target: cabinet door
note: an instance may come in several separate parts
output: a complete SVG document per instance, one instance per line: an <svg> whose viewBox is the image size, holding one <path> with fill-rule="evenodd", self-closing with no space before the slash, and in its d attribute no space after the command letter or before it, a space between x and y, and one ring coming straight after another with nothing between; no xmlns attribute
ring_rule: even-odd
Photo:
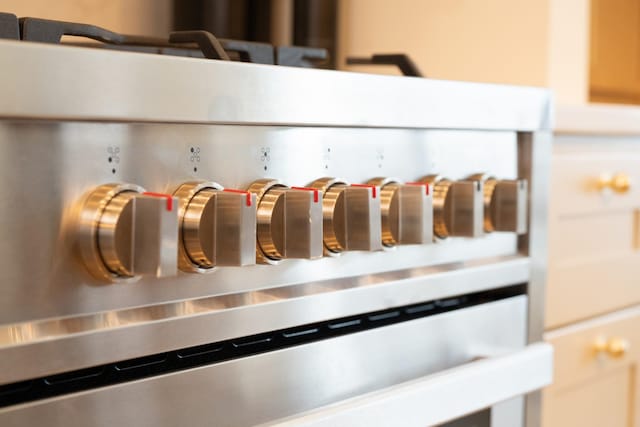
<svg viewBox="0 0 640 427"><path fill-rule="evenodd" d="M591 0L591 21L590 66L590 101L601 102L636 103L640 102L640 0Z"/></svg>
<svg viewBox="0 0 640 427"><path fill-rule="evenodd" d="M555 368L554 383L543 392L543 427L640 427L640 389L638 391L640 352L640 305L631 309L547 333L545 338L554 346L555 354L554 358ZM627 344L626 348L618 346L623 343Z"/></svg>

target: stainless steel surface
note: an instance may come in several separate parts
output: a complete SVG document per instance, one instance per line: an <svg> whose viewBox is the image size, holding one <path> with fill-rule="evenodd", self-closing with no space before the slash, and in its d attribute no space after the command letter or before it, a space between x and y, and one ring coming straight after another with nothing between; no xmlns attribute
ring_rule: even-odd
<svg viewBox="0 0 640 427"><path fill-rule="evenodd" d="M172 193L181 183L195 179L215 181L228 188L247 188L253 180L274 175L293 185L304 185L329 172L352 182L366 182L374 176L391 176L409 182L427 173L443 171L453 179L461 179L478 170L507 179L518 178L516 133L506 132L341 128L246 126L217 126L166 124L126 124L5 121L0 123L0 173L6 185L0 191L2 197L21 205L23 209L14 209L15 204L1 204L0 214L6 227L0 229L0 264L4 282L12 285L0 287L0 324L92 313L286 285L361 275L513 254L517 253L517 237L510 233L496 233L476 239L452 238L429 245L400 245L393 250L367 253L346 252L342 256L313 260L286 260L278 265L218 268L214 275L179 274L176 278L153 279L143 278L131 286L102 287L79 263L75 249L77 234L75 207L86 193L100 184L116 181L135 183L150 191ZM191 147L200 149L200 162L191 159ZM17 188L29 187L33 196L28 198ZM467 153L463 163L459 156L461 152ZM17 234L31 237L14 240ZM21 185L12 186L19 175ZM47 163L34 161L46 157ZM111 154L118 147L118 157ZM32 301L47 301L43 305Z"/></svg>
<svg viewBox="0 0 640 427"><path fill-rule="evenodd" d="M427 244L433 242L433 218L432 191L429 185L417 183L404 184L393 178L374 178L367 183L380 187L382 243L389 248L399 244Z"/></svg>
<svg viewBox="0 0 640 427"><path fill-rule="evenodd" d="M519 176L529 182L528 233L518 237L518 244L521 253L529 255L531 262L531 274L528 286L529 306L528 339L531 344L542 340L544 331L545 295L545 289L547 270L547 246L548 198L550 182L549 178L552 136L551 132L545 131L530 133L520 133L518 137L518 164ZM529 394L526 401L526 426L539 426L541 422L541 393L537 391Z"/></svg>
<svg viewBox="0 0 640 427"><path fill-rule="evenodd" d="M214 182L192 181L180 185L174 194L179 200L181 224L180 268L184 271L206 273L212 272L214 266L246 266L255 264L256 242L255 234L256 224L256 196L245 191L235 190L223 190L222 186Z"/></svg>
<svg viewBox="0 0 640 427"><path fill-rule="evenodd" d="M553 350L550 344L540 343L531 346L523 351L493 359L480 360L446 372L417 379L349 400L339 404L329 406L285 420L266 423L262 425L287 427L296 426L330 427L335 426L378 426L401 425L406 427L433 426L483 409L543 387L551 383ZM524 420L520 413L511 411L507 426L512 427L522 426ZM491 410L499 413L499 407ZM491 422L490 426L500 424Z"/></svg>
<svg viewBox="0 0 640 427"><path fill-rule="evenodd" d="M483 223L484 219L483 202L483 183L479 181L455 181L436 175L428 175L418 181L433 186L433 212L434 232L436 236L442 239L455 236L476 238L483 235Z"/></svg>
<svg viewBox="0 0 640 427"><path fill-rule="evenodd" d="M425 385L441 386L450 377L452 387L459 393L469 386L487 388L492 377L495 382L492 393L474 395L472 404L488 404L498 395L506 398L513 393L523 393L535 383L543 386L548 377L538 374L549 371L550 351L534 347L524 350L526 338L526 297L521 296L360 333L180 372L0 410L0 423L4 426L47 424L51 426L96 425L178 425L184 422L187 413L190 425L241 426L267 422L415 379L471 362L457 369L425 378ZM504 358L512 361L501 376L498 361ZM546 353L546 371L540 362L539 353ZM474 361L478 356L489 357L486 361ZM515 382L513 372L518 372L520 380ZM425 333L438 329L440 334ZM471 408L467 403L462 410Z"/></svg>
<svg viewBox="0 0 640 427"><path fill-rule="evenodd" d="M263 263L272 264L283 259L314 259L322 256L322 201L321 196L318 192L311 189L299 187L290 188L284 185L277 180L261 179L253 182L249 187L248 191L257 195L258 200L256 233L258 242L257 260Z"/></svg>
<svg viewBox="0 0 640 427"><path fill-rule="evenodd" d="M509 258L451 264L328 280L261 290L206 297L152 306L117 310L86 315L5 325L0 330L0 346L4 363L0 365L0 382L5 383L73 369L77 369L155 353L310 323L424 301L486 290L516 283L523 283L528 279L530 264L526 257ZM219 324L225 324L225 328L211 328Z"/></svg>
<svg viewBox="0 0 640 427"><path fill-rule="evenodd" d="M541 336L546 237L545 199L551 104L544 90L221 62L0 41L0 135L1 217L0 240L0 384L300 325L515 284L527 284L528 298L518 297L373 330L185 371L2 409L0 423L129 424L126 417L139 416L139 424L174 425L186 420L211 424L212 418L240 425L277 420L432 374L455 379L458 371L448 370L481 354L533 351ZM451 237L426 244L429 210L425 198L405 211L380 201L403 188L357 187L377 177L410 183L426 175L445 175L473 200L473 218L463 226L465 237ZM501 179L529 181L527 233L482 233L482 186L464 180L477 171ZM118 191L96 199L95 208L82 210L90 191L107 183L129 183L157 194L173 194L184 183L219 183L177 194L175 199L134 196L132 259L111 235L100 250L98 224L105 208ZM358 195L357 210L347 208L342 223L362 228L363 243L350 248L380 249L385 230L386 250L345 251L338 257L322 255L322 194L301 187L331 175L357 186L337 187L338 193ZM101 278L118 279L104 264L100 251L114 253L125 262L108 262L110 268L136 274L136 228L155 250L143 270L153 273L104 287ZM241 210L244 194L223 194L219 187L245 189L255 183L250 201L257 209L253 231L249 206ZM527 400L527 419L536 426L535 394ZM182 270L172 277L154 277L179 260ZM252 247L267 264L255 265L246 257ZM416 187L407 187L401 200L417 200ZM83 265L103 265L98 278ZM160 203L172 202L173 223ZM213 213L225 224L214 229ZM469 391L483 385L470 379ZM301 254L312 259L286 259Z"/></svg>
<svg viewBox="0 0 640 427"><path fill-rule="evenodd" d="M324 244L328 254L338 254L344 251L360 250L365 251L376 251L382 249L380 190L377 186L365 184L348 184L340 179L325 177L314 181L308 185L322 193L323 237Z"/></svg>
<svg viewBox="0 0 640 427"><path fill-rule="evenodd" d="M170 277L176 276L178 268L177 258L178 252L178 224L177 201L174 197L167 195L145 193L135 198L134 274L147 275L157 278Z"/></svg>
<svg viewBox="0 0 640 427"><path fill-rule="evenodd" d="M551 100L548 91L535 88L456 82L286 67L181 58L7 41L0 41L0 64L4 81L12 83L0 86L0 116L56 119L206 123L246 123L284 125L299 124L308 126L321 125L339 126L533 131L552 128Z"/></svg>

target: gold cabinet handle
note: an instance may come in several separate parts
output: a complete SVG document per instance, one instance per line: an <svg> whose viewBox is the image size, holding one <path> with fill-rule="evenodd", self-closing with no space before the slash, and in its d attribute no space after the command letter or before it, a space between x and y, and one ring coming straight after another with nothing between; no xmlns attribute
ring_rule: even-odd
<svg viewBox="0 0 640 427"><path fill-rule="evenodd" d="M610 339L608 343L607 350L608 354L612 357L617 358L623 357L627 352L630 346L628 340L619 337L615 337Z"/></svg>
<svg viewBox="0 0 640 427"><path fill-rule="evenodd" d="M629 176L625 173L618 173L611 175L602 175L598 180L598 187L601 191L606 188L610 189L615 192L621 194L627 193L631 189L631 184Z"/></svg>
<svg viewBox="0 0 640 427"><path fill-rule="evenodd" d="M594 350L598 353L605 353L613 358L621 358L625 356L628 351L630 347L629 341L623 338L619 337L614 337L607 340L603 338L597 339L594 344Z"/></svg>

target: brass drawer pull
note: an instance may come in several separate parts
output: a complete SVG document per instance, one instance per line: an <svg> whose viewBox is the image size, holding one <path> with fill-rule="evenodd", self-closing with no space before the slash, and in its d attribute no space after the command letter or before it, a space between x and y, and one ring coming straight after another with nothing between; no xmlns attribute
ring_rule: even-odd
<svg viewBox="0 0 640 427"><path fill-rule="evenodd" d="M630 347L629 341L623 338L619 337L614 337L610 339L601 338L597 339L594 344L594 349L597 354L606 354L613 358L621 358L625 356L628 351Z"/></svg>
<svg viewBox="0 0 640 427"><path fill-rule="evenodd" d="M617 193L622 194L626 193L630 190L631 186L630 178L627 174L623 173L616 173L612 175L603 174L599 177L598 182L598 187L600 190L609 189Z"/></svg>

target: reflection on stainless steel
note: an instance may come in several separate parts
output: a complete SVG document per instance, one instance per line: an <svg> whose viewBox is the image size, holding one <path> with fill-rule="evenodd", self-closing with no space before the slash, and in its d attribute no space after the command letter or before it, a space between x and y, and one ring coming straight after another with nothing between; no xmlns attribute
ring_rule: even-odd
<svg viewBox="0 0 640 427"><path fill-rule="evenodd" d="M418 181L433 185L434 232L438 238L445 238L454 236L465 237L480 237L483 233L483 184L479 181L454 181L435 175L430 175L422 178Z"/></svg>
<svg viewBox="0 0 640 427"><path fill-rule="evenodd" d="M0 377L8 382L69 369L75 369L154 353L242 336L371 311L500 287L514 283L524 283L528 277L530 264L526 256L437 266L281 287L250 292L216 296L154 306L120 310L62 319L38 321L4 326L0 330L0 350L6 363L0 365ZM211 325L226 323L226 328L212 328ZM65 354L64 358L50 357L54 354ZM66 351L71 347L77 350L71 354Z"/></svg>
<svg viewBox="0 0 640 427"><path fill-rule="evenodd" d="M551 361L552 357L552 345L540 343L520 352L505 356L481 360L451 370L444 375L427 376L358 397L343 403L322 408L300 415L273 422L268 425L283 427L296 426L308 426L323 427L355 425L395 425L410 426L435 425L455 419L460 414L467 414L493 406L508 399L539 389L549 383L552 377ZM490 412L482 420L491 423L479 425L495 427L510 427L523 418L522 405L514 401L508 418L504 419ZM478 417L462 423L445 424L448 427L476 427L475 421Z"/></svg>
<svg viewBox="0 0 640 427"><path fill-rule="evenodd" d="M465 294L526 283L524 295L206 366L70 394L0 408L0 424L60 425L71 422L145 425L269 423L325 407L417 380L423 390L442 389L449 378L458 389L481 390L490 372L498 382L484 401L480 392L437 420L454 419L490 404L491 418L514 421L508 427L520 427L523 409L534 426L538 411L535 393L522 408L523 394L541 385L523 374L517 381L495 366L549 372L549 351L531 343L540 342L546 242L545 204L551 103L545 90L275 67L15 42L0 41L0 167L7 185L0 187L0 215L5 226L0 229L0 385L181 349L436 300L452 300ZM412 184L421 177L441 174L450 178L430 185ZM502 181L473 182L467 178L479 170ZM484 209L493 229L512 232L483 233ZM373 406L397 412L380 399ZM511 409L496 403L498 398L510 399ZM127 282L102 287L104 281ZM251 194L226 190L248 188ZM345 180L317 179L337 175ZM414 415L424 406L411 405Z"/></svg>
<svg viewBox="0 0 640 427"><path fill-rule="evenodd" d="M469 262L463 265L459 263L376 274L272 288L268 289L175 302L154 306L127 309L53 320L46 320L0 326L0 349L16 345L28 344L77 333L117 328L153 321L174 319L197 314L212 314L219 311L242 307L246 309L266 302L278 302L284 305L299 304L294 298L317 296L339 290L349 290L360 292L371 291L371 287L385 285L379 292L383 295L395 288L396 295L392 305L403 305L416 301L440 298L452 293L457 294L474 292L525 281L527 276L528 259L516 256L498 260ZM304 317L304 323L350 314L337 307L331 308L326 307ZM286 327L288 324L270 324L271 320L267 316L260 328L246 329L231 334L247 334ZM377 298L370 300L366 299L359 301L359 311L374 311L387 307ZM491 278L487 277L489 267L495 268L499 265L500 277ZM216 341L230 337L223 331L215 331ZM446 287L443 283L443 279L450 280ZM340 301L340 296L332 295L335 300ZM489 284L479 285L489 280ZM450 274L455 273L455 278Z"/></svg>
<svg viewBox="0 0 640 427"><path fill-rule="evenodd" d="M74 422L80 425L90 424L106 410L109 414L109 423L121 424L134 419L138 425L180 425L187 417L192 424L208 424L214 420L217 426L245 426L271 422L345 399L382 389L379 396L384 397L394 385L403 390L417 384L458 393L469 388L483 390L457 403L458 410L439 400L422 402L418 408L434 408L431 420L446 420L507 398L521 395L548 382L550 377L551 351L546 344L525 349L527 298L521 296L370 331L337 338L157 377L21 406L12 411L0 412L0 423L4 425L36 425L44 419L51 426L68 425L68 417L56 416L63 407L74 412ZM140 411L152 401L159 402L153 411ZM493 356L485 360L470 362L478 355ZM436 334L424 333L435 330L456 332ZM445 404L448 410L434 410ZM384 419L399 412L387 412ZM450 382L448 388L441 382ZM203 393L207 399L198 399Z"/></svg>
<svg viewBox="0 0 640 427"><path fill-rule="evenodd" d="M493 86L440 80L413 79L357 73L344 73L319 70L304 70L288 67L271 67L224 61L207 61L73 48L19 43L3 41L0 63L5 81L13 83L0 87L0 117L81 118L132 122L137 121L207 123L249 123L260 124L416 128L538 131L551 128L551 101L547 91L528 87ZM73 88L73 102L51 102L70 98L69 88ZM31 65L26 79L23 65L26 61ZM33 81L48 82L36 87ZM51 64L55 64L56 74L51 73ZM286 100L285 106L273 100ZM83 76L78 76L78 69L83 69ZM157 88L172 88L168 92Z"/></svg>

